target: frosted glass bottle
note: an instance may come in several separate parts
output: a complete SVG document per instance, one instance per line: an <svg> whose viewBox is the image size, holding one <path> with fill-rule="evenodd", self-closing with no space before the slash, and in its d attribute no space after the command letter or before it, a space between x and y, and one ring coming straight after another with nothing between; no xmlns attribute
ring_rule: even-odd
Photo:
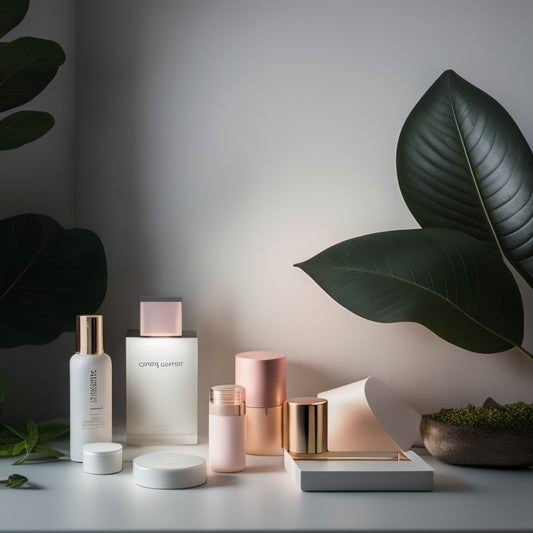
<svg viewBox="0 0 533 533"><path fill-rule="evenodd" d="M70 457L72 461L82 462L83 458L82 448L84 444L95 442L110 442L112 438L112 366L111 359L103 350L103 315L81 315L76 317L76 353L70 358Z"/></svg>
<svg viewBox="0 0 533 533"><path fill-rule="evenodd" d="M140 330L128 330L126 338L126 432L127 444L145 446L155 445L198 444L198 434L197 397L198 393L198 339L195 331L182 329L182 299L177 297L141 297L140 308Z"/></svg>
<svg viewBox="0 0 533 533"><path fill-rule="evenodd" d="M244 387L237 385L219 385L210 388L209 419L209 462L211 470L218 472L236 472L244 470L246 466L246 436Z"/></svg>

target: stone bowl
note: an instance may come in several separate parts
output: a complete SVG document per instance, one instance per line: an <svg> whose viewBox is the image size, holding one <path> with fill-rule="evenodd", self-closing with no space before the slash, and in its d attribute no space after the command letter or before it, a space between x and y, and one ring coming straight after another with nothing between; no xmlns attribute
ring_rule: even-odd
<svg viewBox="0 0 533 533"><path fill-rule="evenodd" d="M450 464L461 465L497 467L527 467L533 465L533 435L518 435L513 433L489 431L482 428L449 425L433 419L428 415L423 415L421 422L420 429L424 444L431 455L442 461Z"/></svg>

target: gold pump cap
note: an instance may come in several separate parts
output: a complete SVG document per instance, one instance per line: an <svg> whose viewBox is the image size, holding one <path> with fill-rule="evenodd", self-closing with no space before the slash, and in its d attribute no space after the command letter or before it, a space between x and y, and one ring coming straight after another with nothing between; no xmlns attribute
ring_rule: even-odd
<svg viewBox="0 0 533 533"><path fill-rule="evenodd" d="M327 412L327 400L323 398L311 397L300 397L287 400L283 405L283 448L288 452L292 454L323 454L328 451L328 447L327 427L328 423Z"/></svg>
<svg viewBox="0 0 533 533"><path fill-rule="evenodd" d="M104 353L103 346L103 315L78 315L76 318L76 353L85 354L99 354Z"/></svg>

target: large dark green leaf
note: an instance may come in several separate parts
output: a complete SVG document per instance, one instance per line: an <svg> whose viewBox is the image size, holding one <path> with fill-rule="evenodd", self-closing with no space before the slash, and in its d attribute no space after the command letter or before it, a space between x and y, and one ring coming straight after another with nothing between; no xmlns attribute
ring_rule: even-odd
<svg viewBox="0 0 533 533"><path fill-rule="evenodd" d="M351 311L365 318L379 322L413 321L422 324L447 341L466 349L483 353L494 353L521 346L523 331L523 313L521 297L513 276L503 262L489 245L460 232L446 229L402 230L366 235L336 244L308 260L297 265L309 275L336 301Z"/></svg>
<svg viewBox="0 0 533 533"><path fill-rule="evenodd" d="M107 273L104 249L100 240L92 231L81 229L64 229L51 218L39 215L27 214L0 220L0 242L2 246L0 265L0 347L12 347L24 344L42 344L51 341L64 331L74 331L76 314L89 314L95 312L102 302L106 291Z"/></svg>
<svg viewBox="0 0 533 533"><path fill-rule="evenodd" d="M29 0L0 0L0 38L20 23L26 15L29 5Z"/></svg>
<svg viewBox="0 0 533 533"><path fill-rule="evenodd" d="M55 76L59 67L65 60L65 55L62 49L56 42L32 37L22 37L0 47L0 112L23 104L29 101L42 91Z"/></svg>
<svg viewBox="0 0 533 533"><path fill-rule="evenodd" d="M7 150L17 148L25 144L33 141L39 138L49 131L53 126L55 122L54 118L49 113L37 111L19 111L12 114L0 121L0 150Z"/></svg>
<svg viewBox="0 0 533 533"><path fill-rule="evenodd" d="M533 287L533 154L515 122L497 101L449 70L441 75L420 100L409 115L400 134L397 149L397 169L400 188L407 205L422 227L445 227L462 231L487 242L507 258L528 283Z"/></svg>
<svg viewBox="0 0 533 533"><path fill-rule="evenodd" d="M1 415L3 411L3 407L7 393L7 381L4 375L0 371L0 415Z"/></svg>

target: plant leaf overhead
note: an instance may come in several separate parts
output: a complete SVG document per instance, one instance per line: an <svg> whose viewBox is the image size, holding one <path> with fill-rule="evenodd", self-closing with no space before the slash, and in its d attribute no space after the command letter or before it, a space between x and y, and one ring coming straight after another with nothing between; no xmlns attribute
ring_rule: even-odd
<svg viewBox="0 0 533 533"><path fill-rule="evenodd" d="M22 105L32 99L44 89L55 76L59 67L65 60L65 55L61 47L56 42L32 37L21 37L0 46L0 112Z"/></svg>
<svg viewBox="0 0 533 533"><path fill-rule="evenodd" d="M7 381L5 375L0 372L0 415L2 415L4 402L7 394Z"/></svg>
<svg viewBox="0 0 533 533"><path fill-rule="evenodd" d="M0 241L2 245L2 260L0 264L0 347L12 347L24 344L43 344L55 339L62 331L74 331L76 314L89 314L95 312L101 304L106 293L107 275L105 255L101 241L92 231L81 229L64 229L51 218L40 215L26 214L0 220Z"/></svg>
<svg viewBox="0 0 533 533"><path fill-rule="evenodd" d="M21 22L26 15L29 5L29 0L0 0L0 37L2 37Z"/></svg>
<svg viewBox="0 0 533 533"><path fill-rule="evenodd" d="M413 321L422 324L447 341L463 348L480 353L494 353L521 346L523 331L523 312L520 294L512 274L488 244L456 231L438 228L393 231L362 236L336 244L297 266L303 270L336 301L349 310L365 318L379 322Z"/></svg>
<svg viewBox="0 0 533 533"><path fill-rule="evenodd" d="M529 284L533 287L533 154L515 122L500 104L487 94L460 77L449 69L441 75L418 102L408 117L401 131L397 148L397 171L401 192L411 212L422 227L444 227L465 232L492 245L500 254L505 256Z"/></svg>
<svg viewBox="0 0 533 533"><path fill-rule="evenodd" d="M18 111L1 120L0 123L0 150L7 150L17 148L35 140L47 133L53 126L55 122L54 118L49 113L37 111Z"/></svg>

